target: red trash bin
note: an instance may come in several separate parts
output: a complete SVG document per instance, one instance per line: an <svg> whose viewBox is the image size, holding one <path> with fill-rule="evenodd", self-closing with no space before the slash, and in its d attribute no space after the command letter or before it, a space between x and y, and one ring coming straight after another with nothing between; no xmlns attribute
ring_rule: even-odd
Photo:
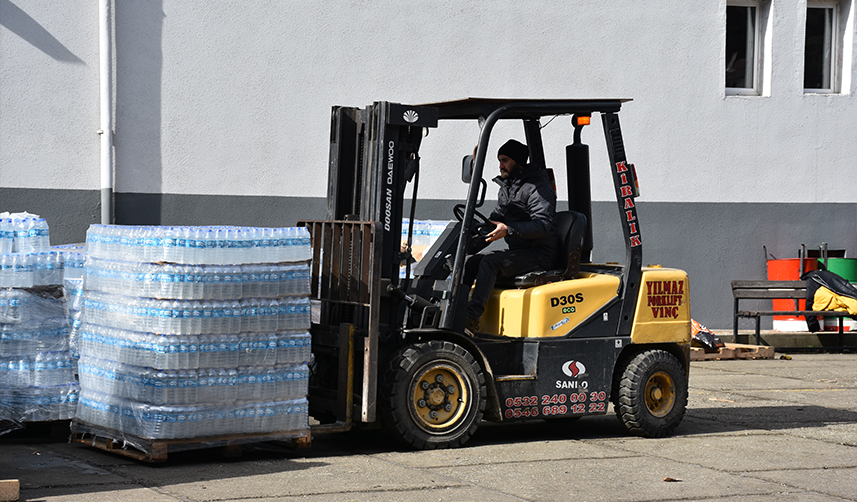
<svg viewBox="0 0 857 502"><path fill-rule="evenodd" d="M768 280L785 281L800 280L800 258L792 258L790 259L779 259L767 260L767 270ZM808 331L806 320L801 316L793 316L784 315L780 316L773 316L773 331L793 332L798 331ZM799 300L797 309L793 300L789 299L773 299L773 311L782 311L805 310L805 300ZM804 263L804 272L818 269L818 260L814 258L805 258Z"/></svg>

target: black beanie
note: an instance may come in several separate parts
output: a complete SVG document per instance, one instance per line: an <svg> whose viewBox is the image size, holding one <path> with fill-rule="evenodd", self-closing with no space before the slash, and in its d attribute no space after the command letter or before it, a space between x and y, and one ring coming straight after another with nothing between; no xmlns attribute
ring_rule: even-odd
<svg viewBox="0 0 857 502"><path fill-rule="evenodd" d="M529 154L529 150L527 146L513 139L511 139L499 148L498 153L498 157L501 155L505 155L513 160L522 167L526 166Z"/></svg>

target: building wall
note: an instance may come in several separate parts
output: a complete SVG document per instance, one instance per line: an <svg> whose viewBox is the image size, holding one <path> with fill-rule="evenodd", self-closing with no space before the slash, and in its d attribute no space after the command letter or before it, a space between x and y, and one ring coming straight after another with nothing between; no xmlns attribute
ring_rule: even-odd
<svg viewBox="0 0 857 502"><path fill-rule="evenodd" d="M113 3L116 221L121 223L282 225L324 216L330 109L332 105L362 106L376 100L421 103L466 97L630 97L621 114L629 160L637 165L642 191L639 212L647 262L685 268L691 277L694 318L714 328L731 326L730 279L764 277L763 244L776 257L795 256L800 243L857 251L857 193L854 189L857 111L853 78L853 3L842 1L844 32L842 92L834 95L805 94L802 89L805 0L784 0L765 4L762 96L727 96L724 89L725 1L665 2L624 0L581 4L558 2L353 1L336 3L260 0L210 2L165 0ZM54 243L81 241L87 226L99 220L98 2L94 1L0 0L0 210L37 212L49 218ZM457 183L460 158L476 144L478 130L473 124L432 131L423 144L418 217L449 218L449 204L465 196L465 187ZM609 177L596 171L608 164L597 126L583 132L593 151L597 257L609 258L621 245ZM566 118L544 127L549 165L563 164L563 146L571 142ZM524 138L521 130L499 128L493 149L508 137ZM567 197L564 180L559 180L560 199Z"/></svg>

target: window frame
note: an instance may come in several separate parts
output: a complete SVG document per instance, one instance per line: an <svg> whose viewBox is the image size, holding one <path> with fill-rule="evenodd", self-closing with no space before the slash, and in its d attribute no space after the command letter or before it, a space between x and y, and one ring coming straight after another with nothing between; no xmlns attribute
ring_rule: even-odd
<svg viewBox="0 0 857 502"><path fill-rule="evenodd" d="M724 77L722 81L725 88L725 94L728 96L757 96L761 95L762 45L761 36L762 38L761 21L762 7L760 1L752 0L729 0L725 7L739 7L754 8L754 14L753 39L752 84L750 87L732 87L726 86L725 72L728 61L724 61L723 72L724 70ZM729 57L726 53L726 28L725 24L726 16L724 16L724 57Z"/></svg>
<svg viewBox="0 0 857 502"><path fill-rule="evenodd" d="M803 65L803 71L801 75L801 87L805 94L834 94L839 92L839 54L841 45L840 38L839 20L840 12L840 3L836 1L812 0L808 0L806 6L806 14L811 9L830 9L832 12L829 37L830 47L830 57L828 62L829 80L829 88L805 88L807 47L806 46L807 35L806 28L806 16L804 20Z"/></svg>

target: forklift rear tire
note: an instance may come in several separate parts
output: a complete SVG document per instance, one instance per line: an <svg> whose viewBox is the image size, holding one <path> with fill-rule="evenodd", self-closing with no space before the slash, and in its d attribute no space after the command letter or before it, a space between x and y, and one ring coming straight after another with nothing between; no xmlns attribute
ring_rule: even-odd
<svg viewBox="0 0 857 502"><path fill-rule="evenodd" d="M405 444L418 449L436 449L462 446L476 430L486 405L486 384L481 368L470 353L459 345L446 341L430 341L403 347L392 359L384 376L382 398L382 419L386 428L392 435Z"/></svg>
<svg viewBox="0 0 857 502"><path fill-rule="evenodd" d="M677 428L683 417L687 406L688 390L686 372L676 357L664 350L649 350L633 356L624 368L618 386L618 393L615 403L617 415L621 423L634 435L653 438L668 436Z"/></svg>

